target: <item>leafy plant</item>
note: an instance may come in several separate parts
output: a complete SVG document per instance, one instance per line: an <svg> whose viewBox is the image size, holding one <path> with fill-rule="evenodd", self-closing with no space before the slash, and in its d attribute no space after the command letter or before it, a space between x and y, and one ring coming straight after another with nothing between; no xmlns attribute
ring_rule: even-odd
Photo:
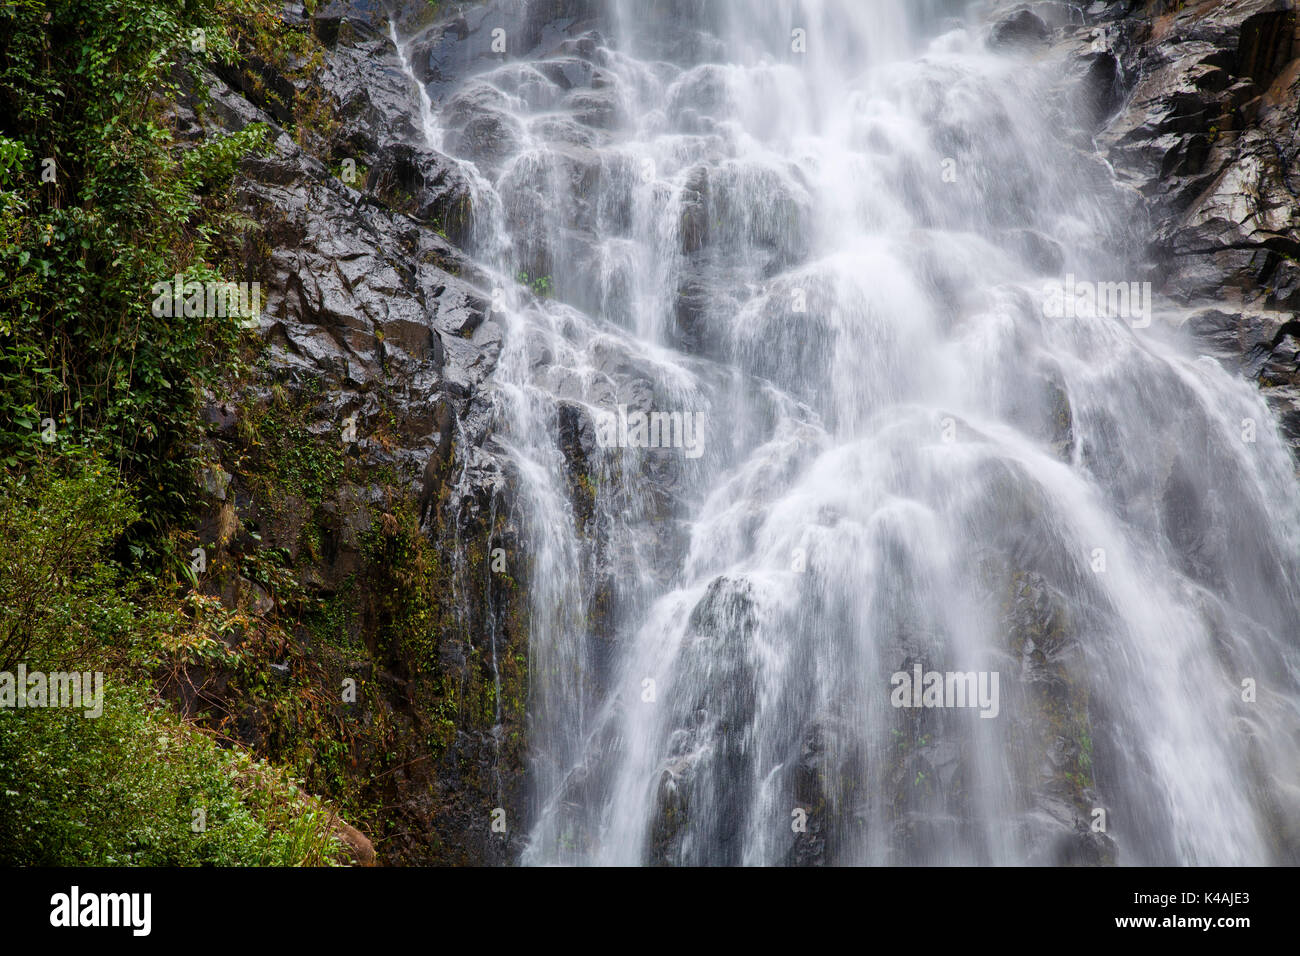
<svg viewBox="0 0 1300 956"><path fill-rule="evenodd" d="M73 659L81 646L110 641L130 618L131 608L120 586L120 569L101 553L137 515L128 491L118 483L114 472L100 456L72 454L65 458L41 457L25 475L0 479L0 619L0 670L10 670L21 660L41 667Z"/></svg>
<svg viewBox="0 0 1300 956"><path fill-rule="evenodd" d="M154 313L152 288L179 275L204 281L222 278L209 259L230 225L220 195L241 157L266 145L266 130L256 125L194 145L177 142L171 132L170 106L190 87L202 88L202 69L236 55L224 5L216 0L188 0L180 4L158 0L26 0L0 7L0 250L0 459L10 468L34 461L43 448L32 423L48 422L58 440L102 449L120 476L137 486L142 505L137 540L156 536L189 506L196 404L202 388L216 383L237 351L239 322L228 316L171 317Z"/></svg>
<svg viewBox="0 0 1300 956"><path fill-rule="evenodd" d="M553 293L553 284L551 276L547 275L534 278L530 277L527 272L520 272L516 278L519 283L529 288L532 293L540 298L549 298Z"/></svg>

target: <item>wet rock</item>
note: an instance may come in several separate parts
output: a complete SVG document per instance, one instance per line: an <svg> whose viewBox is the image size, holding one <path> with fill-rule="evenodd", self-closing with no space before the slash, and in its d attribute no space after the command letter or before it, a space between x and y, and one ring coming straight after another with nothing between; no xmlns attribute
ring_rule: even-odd
<svg viewBox="0 0 1300 956"><path fill-rule="evenodd" d="M402 144L390 144L379 150L366 182L366 188L391 209L405 213L430 224L453 243L462 244L470 233L471 197L469 185L451 161L433 151Z"/></svg>
<svg viewBox="0 0 1300 956"><path fill-rule="evenodd" d="M580 53L585 49L595 56L594 39L605 24L607 8L596 0L553 0L547 3L528 3L521 0L489 0L480 4L458 5L454 13L433 23L417 34L412 41L412 59L433 98L438 100L459 82L512 60L529 59L551 52Z"/></svg>
<svg viewBox="0 0 1300 956"><path fill-rule="evenodd" d="M492 175L499 172L507 161L519 151L524 132L518 121L508 113L483 107L477 109L453 107L449 116L462 115L465 119L459 126L449 127L446 132L447 149L455 155L474 160Z"/></svg>
<svg viewBox="0 0 1300 956"><path fill-rule="evenodd" d="M1008 246L1028 265L1040 276L1058 276L1063 274L1065 265L1064 253L1059 243L1039 231L1030 229L1017 229L1007 231L1002 234Z"/></svg>
<svg viewBox="0 0 1300 956"><path fill-rule="evenodd" d="M265 547L299 565L302 592L356 612L339 618L350 628L349 672L388 674L363 695L364 738L374 743L376 719L393 728L396 768L384 765L389 753L354 753L359 775L387 771L372 797L385 805L387 862L503 863L517 858L527 820L522 781L519 677L509 677L528 636L518 594L526 593L526 567L491 578L485 588L440 582L458 593L469 636L440 628L430 636L449 687L484 687L478 634L491 633L506 671L499 719L476 702L449 731L425 711L439 686L415 674L421 651L374 642L385 621L373 610L390 590L372 553L397 535L396 502L411 500L424 532L466 557L465 575L478 574L488 538L518 548L509 518L512 476L489 443L495 411L485 387L502 347L502 329L490 316L491 282L458 248L470 230L469 188L452 161L426 147L418 122L418 90L405 76L387 32L386 6L357 1L322 4L311 27L328 48L311 78L276 76L267 64L253 64L268 89L290 99L310 82L334 114L319 129L296 129L305 148L283 132L289 117L245 74L208 78L210 105L192 113L195 139L263 122L271 128L272 153L245 161L233 185L237 204L261 230L242 247L244 277L262 283L264 356L244 397L255 424L295 408L302 441L279 449L296 481L250 487L233 479L224 504L200 524L204 538L245 556ZM212 586L226 601L268 618L298 616L301 605L283 606L286 594L227 575ZM213 401L204 413L216 449L250 440L236 413ZM489 812L500 805L508 809L509 833L497 836L486 827ZM249 741L263 741L264 722L253 713L239 717ZM343 422L353 421L358 433L340 445ZM298 676L302 659L292 650L285 666ZM374 859L357 840L353 854L361 863ZM310 644L315 635L297 624L297 639ZM345 469L349 480L329 483L334 468ZM409 5L397 15L416 18L420 11ZM355 163L356 178L346 176L344 159Z"/></svg>
<svg viewBox="0 0 1300 956"><path fill-rule="evenodd" d="M237 406L231 401L208 401L203 407L201 414L203 422L207 425L210 434L226 437L230 437L234 432L238 422L238 413Z"/></svg>
<svg viewBox="0 0 1300 956"><path fill-rule="evenodd" d="M1058 458L1067 462L1071 460L1075 449L1073 411L1067 393L1061 384L1062 378L1058 370L1049 366L1041 369L1031 376L1027 376L1026 387L1010 396L1004 412L1008 420L1015 423L1027 433L1047 444Z"/></svg>
<svg viewBox="0 0 1300 956"><path fill-rule="evenodd" d="M701 853L708 849L707 862L739 864L747 813L746 795L752 783L752 754L747 744L755 701L754 673L749 644L755 627L753 600L748 581L720 576L693 611L682 674L708 674L706 681L672 685L664 706L669 707L679 731L674 735L669 766L660 781L652 827L658 842L652 845L652 862L671 865L688 865L706 862ZM677 843L678 822L689 811L692 840L690 846Z"/></svg>
<svg viewBox="0 0 1300 956"><path fill-rule="evenodd" d="M1296 65L1294 12L1284 0L1245 0L1239 3L1189 7L1153 19L1136 12L1128 20L1127 40L1114 44L1122 76L1133 78L1129 102L1100 138L1118 172L1148 197L1156 224L1154 248L1163 265L1166 293L1188 301L1215 296L1223 286L1263 290L1272 303L1296 304L1300 282L1296 266L1298 210L1295 160L1299 151L1300 69Z"/></svg>
<svg viewBox="0 0 1300 956"><path fill-rule="evenodd" d="M681 196L681 221L679 230L681 238L681 251L687 255L698 253L709 241L710 216L709 211L709 180L708 167L700 166L693 169L687 180Z"/></svg>
<svg viewBox="0 0 1300 956"><path fill-rule="evenodd" d="M681 857L681 843L686 833L689 816L683 780L671 769L665 769L661 774L655 797L655 809L652 819L649 843L649 854L652 865L668 866ZM683 769L679 764L676 768L680 773Z"/></svg>
<svg viewBox="0 0 1300 956"><path fill-rule="evenodd" d="M202 487L207 494L219 500L225 500L232 475L218 466L203 470L202 478Z"/></svg>
<svg viewBox="0 0 1300 956"><path fill-rule="evenodd" d="M997 47L1031 47L1045 45L1050 37L1050 31L1046 23L1035 13L1027 8L1005 17L993 26L990 36L990 45Z"/></svg>
<svg viewBox="0 0 1300 956"><path fill-rule="evenodd" d="M1073 834L1059 838L1050 853L1050 861L1045 865L1060 866L1113 866L1117 861L1117 847L1114 840L1104 833L1094 832L1089 828L1080 824Z"/></svg>
<svg viewBox="0 0 1300 956"><path fill-rule="evenodd" d="M726 317L740 305L719 281L714 270L704 268L684 275L674 303L674 339L676 346L691 354L714 357L722 357L727 339Z"/></svg>

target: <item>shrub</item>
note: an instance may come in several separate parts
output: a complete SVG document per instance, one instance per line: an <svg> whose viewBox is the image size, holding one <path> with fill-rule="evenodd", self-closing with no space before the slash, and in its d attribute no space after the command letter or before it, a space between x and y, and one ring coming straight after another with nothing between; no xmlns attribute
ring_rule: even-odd
<svg viewBox="0 0 1300 956"><path fill-rule="evenodd" d="M342 848L332 835L329 815L264 767L259 771L243 753L221 750L209 737L178 722L138 688L108 684L102 717L87 718L77 709L0 709L0 865L76 866L321 865L338 861Z"/></svg>

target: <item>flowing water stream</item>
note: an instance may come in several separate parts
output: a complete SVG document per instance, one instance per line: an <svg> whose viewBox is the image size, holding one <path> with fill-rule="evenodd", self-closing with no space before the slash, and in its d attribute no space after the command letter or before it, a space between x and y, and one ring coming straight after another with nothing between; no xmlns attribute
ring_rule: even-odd
<svg viewBox="0 0 1300 956"><path fill-rule="evenodd" d="M502 56L420 105L431 144L459 160L474 187L474 257L496 276L495 317L506 329L496 380L496 449L513 462L532 597L529 740L534 799L527 864L1033 863L1252 864L1290 859L1300 838L1300 495L1293 463L1258 392L1181 339L1176 311L1136 295L1126 309L1051 308L1048 284L1141 281L1142 215L1070 121L1075 100L1051 58L989 50L980 10L945 0L611 0L600 36L552 44L545 57ZM974 674L984 699L942 708L898 686L918 672ZM652 447L635 447L638 411L689 425ZM495 4L505 35L527 16L527 0Z"/></svg>

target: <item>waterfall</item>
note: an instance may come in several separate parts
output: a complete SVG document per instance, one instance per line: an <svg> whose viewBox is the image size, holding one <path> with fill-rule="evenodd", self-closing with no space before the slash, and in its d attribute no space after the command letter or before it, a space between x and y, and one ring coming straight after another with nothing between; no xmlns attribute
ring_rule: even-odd
<svg viewBox="0 0 1300 956"><path fill-rule="evenodd" d="M490 291L505 343L495 375L495 450L513 463L531 593L529 744L534 801L526 864L1264 864L1300 854L1300 494L1293 459L1259 393L1199 352L1178 327L1186 311L1149 294L1140 202L1117 184L1074 119L1075 94L1052 57L989 49L979 8L940 0L615 0L601 10L599 34L511 47L426 103L430 144L457 158L474 187L474 255L496 284ZM527 3L489 3L482 28L526 34Z"/></svg>
<svg viewBox="0 0 1300 956"><path fill-rule="evenodd" d="M401 69L406 76L410 78L417 91L417 102L421 123L421 133L427 145L435 149L439 148L441 143L441 131L438 126L431 98L425 86L416 79L410 58L408 46L399 36L395 19L389 18L389 38L394 46Z"/></svg>

